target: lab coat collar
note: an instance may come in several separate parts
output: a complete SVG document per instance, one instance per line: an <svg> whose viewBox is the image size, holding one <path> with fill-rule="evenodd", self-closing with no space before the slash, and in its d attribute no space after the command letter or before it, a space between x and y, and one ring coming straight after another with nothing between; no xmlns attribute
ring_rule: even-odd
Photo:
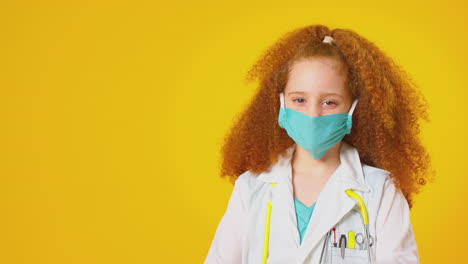
<svg viewBox="0 0 468 264"><path fill-rule="evenodd" d="M269 170L258 175L259 180L270 183L279 183L271 190L272 194L273 208L280 208L279 211L287 212L276 217L282 218L278 221L289 228L298 248L298 263L303 263L310 253L315 247L320 246L319 243L326 233L332 228L350 211L356 206L356 201L345 193L345 190L350 189L366 192L372 191L372 188L365 182L361 164L357 150L346 142L342 141L340 152L340 164L324 186L319 196L301 245L299 234L297 228L297 221L293 196L292 171L291 161L296 145L296 144L287 149L284 156L279 155L278 162L272 165Z"/></svg>
<svg viewBox="0 0 468 264"><path fill-rule="evenodd" d="M365 182L359 155L357 150L353 146L342 140L340 151L340 165L332 176L339 178L338 180L342 182L342 187L350 188L366 192L370 191L371 187ZM267 171L263 172L259 175L259 180L270 183L278 182L282 180L286 180L285 177L292 183L292 163L293 154L296 148L297 144L295 143L285 151L284 155L279 154L277 163L271 165ZM337 173L341 171L345 173Z"/></svg>

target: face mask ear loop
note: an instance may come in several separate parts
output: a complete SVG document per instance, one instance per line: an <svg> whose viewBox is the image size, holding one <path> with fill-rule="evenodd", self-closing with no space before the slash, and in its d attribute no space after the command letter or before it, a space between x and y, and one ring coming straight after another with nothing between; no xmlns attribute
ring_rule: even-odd
<svg viewBox="0 0 468 264"><path fill-rule="evenodd" d="M280 107L283 108L285 107L284 102L284 95L282 91L280 94Z"/></svg>
<svg viewBox="0 0 468 264"><path fill-rule="evenodd" d="M352 114L355 108L357 103L359 100L356 98L353 103L350 109L349 114L349 115L353 115Z"/></svg>

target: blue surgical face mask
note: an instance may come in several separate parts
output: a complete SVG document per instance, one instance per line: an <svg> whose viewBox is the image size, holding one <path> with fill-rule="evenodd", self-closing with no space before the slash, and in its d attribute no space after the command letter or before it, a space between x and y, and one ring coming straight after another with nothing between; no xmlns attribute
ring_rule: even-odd
<svg viewBox="0 0 468 264"><path fill-rule="evenodd" d="M312 117L295 110L284 107L284 94L280 92L280 100L281 106L278 117L279 126L285 129L290 137L300 146L308 151L315 160L322 158L325 153L332 147L342 140L346 134L350 134L352 125L352 114L359 99L355 99L348 113L341 113Z"/></svg>

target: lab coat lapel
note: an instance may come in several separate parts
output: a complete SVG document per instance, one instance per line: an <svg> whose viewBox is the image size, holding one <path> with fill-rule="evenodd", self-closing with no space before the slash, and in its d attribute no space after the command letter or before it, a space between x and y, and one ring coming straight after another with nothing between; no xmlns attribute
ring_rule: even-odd
<svg viewBox="0 0 468 264"><path fill-rule="evenodd" d="M284 156L278 156L278 162L274 164L265 172L259 175L259 179L268 183L278 183L275 187L271 189L272 201L272 213L274 218L278 219L277 223L281 223L281 228L286 228L288 234L295 244L296 248L300 247L300 240L299 233L297 229L297 223L293 193L291 160L296 144L287 149Z"/></svg>
<svg viewBox="0 0 468 264"><path fill-rule="evenodd" d="M368 192L370 188L364 181L361 163L356 149L343 141L340 151L340 156L341 164L330 178L320 194L305 234L301 248L301 259L306 258L308 253L319 244L318 244L330 229L334 227L346 214L354 208L357 202L346 194L345 190L350 189Z"/></svg>
<svg viewBox="0 0 468 264"><path fill-rule="evenodd" d="M345 190L349 188L353 188L352 186L344 184L340 179L340 174L343 173L342 168L339 167L335 173L329 180L321 192L312 215L300 248L299 259L299 263L303 263L303 261L314 247L320 246L319 243L329 230L335 226L347 213L353 209L356 204L354 200L346 195Z"/></svg>

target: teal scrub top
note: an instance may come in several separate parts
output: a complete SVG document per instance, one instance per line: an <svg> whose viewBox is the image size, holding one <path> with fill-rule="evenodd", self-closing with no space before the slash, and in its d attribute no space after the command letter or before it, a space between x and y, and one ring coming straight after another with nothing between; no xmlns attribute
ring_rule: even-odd
<svg viewBox="0 0 468 264"><path fill-rule="evenodd" d="M311 216L313 211L316 204L316 201L312 206L308 207L300 202L296 197L294 197L296 216L297 222L297 226L300 236L300 242L302 245L302 239L304 235L308 225Z"/></svg>

